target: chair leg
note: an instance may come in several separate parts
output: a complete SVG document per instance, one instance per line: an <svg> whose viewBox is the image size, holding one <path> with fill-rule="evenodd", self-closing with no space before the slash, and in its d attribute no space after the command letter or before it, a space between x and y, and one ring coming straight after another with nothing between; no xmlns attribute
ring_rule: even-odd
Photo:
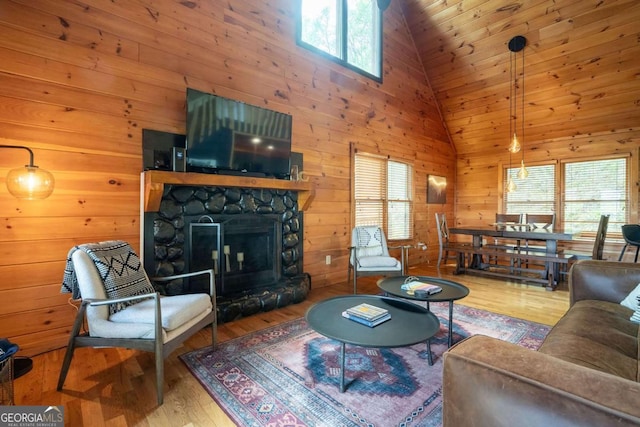
<svg viewBox="0 0 640 427"><path fill-rule="evenodd" d="M81 304L73 324L67 348L61 369L57 386L57 390L60 391L64 384L75 349L75 339L79 334L83 322L86 309L88 302L83 301Z"/></svg>
<svg viewBox="0 0 640 427"><path fill-rule="evenodd" d="M619 262L622 261L625 251L628 245L629 244L625 244L623 247L618 260Z"/></svg>
<svg viewBox="0 0 640 427"><path fill-rule="evenodd" d="M357 294L357 273L356 268L353 268L353 285L354 289L353 291L354 295Z"/></svg>
<svg viewBox="0 0 640 427"><path fill-rule="evenodd" d="M67 375L70 367L71 360L72 360L75 348L75 342L73 336L67 347L60 373L57 388L58 391L62 390Z"/></svg>
<svg viewBox="0 0 640 427"><path fill-rule="evenodd" d="M155 359L156 377L157 397L157 401L158 405L162 405L163 403L164 363L164 360L162 346L160 346L160 350L156 349Z"/></svg>
<svg viewBox="0 0 640 427"><path fill-rule="evenodd" d="M443 250L442 246L440 246L439 251L438 259L437 263L437 267L439 270L442 259L443 254Z"/></svg>
<svg viewBox="0 0 640 427"><path fill-rule="evenodd" d="M638 246L636 250L636 252L634 262L638 263L637 262L638 258L638 253L640 250L640 246Z"/></svg>

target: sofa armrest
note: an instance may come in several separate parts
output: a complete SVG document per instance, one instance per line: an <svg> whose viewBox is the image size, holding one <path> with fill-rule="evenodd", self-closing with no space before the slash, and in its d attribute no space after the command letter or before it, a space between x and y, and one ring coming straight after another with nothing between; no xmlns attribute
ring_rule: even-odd
<svg viewBox="0 0 640 427"><path fill-rule="evenodd" d="M573 265L569 274L570 305L581 300L599 300L620 303L640 282L640 264L597 260L580 260Z"/></svg>
<svg viewBox="0 0 640 427"><path fill-rule="evenodd" d="M511 343L480 335L475 335L458 343L444 354L443 383L443 426L569 426L597 426L610 425L623 426L640 424L640 408L636 397L640 395L640 384L605 373L573 364Z"/></svg>

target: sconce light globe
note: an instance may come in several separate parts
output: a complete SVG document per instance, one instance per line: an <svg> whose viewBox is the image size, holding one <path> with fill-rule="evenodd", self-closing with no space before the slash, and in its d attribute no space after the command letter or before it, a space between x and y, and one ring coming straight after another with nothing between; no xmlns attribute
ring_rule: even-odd
<svg viewBox="0 0 640 427"><path fill-rule="evenodd" d="M27 165L21 168L17 168L10 170L6 178L6 185L10 194L19 199L32 200L38 200L47 198L52 194L54 187L54 176L49 172L36 166Z"/></svg>

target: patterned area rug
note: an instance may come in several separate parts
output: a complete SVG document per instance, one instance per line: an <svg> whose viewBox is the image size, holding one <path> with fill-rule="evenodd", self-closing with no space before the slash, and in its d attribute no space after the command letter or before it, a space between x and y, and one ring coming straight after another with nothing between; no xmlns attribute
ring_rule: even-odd
<svg viewBox="0 0 640 427"><path fill-rule="evenodd" d="M425 344L393 349L381 349L346 346L345 372L346 392L339 393L339 343L321 336L309 328L304 319L299 319L220 344L214 352L207 348L184 354L181 358L207 391L237 425L282 427L318 426L441 426L442 357L447 345L448 304L432 303L431 310L440 318L441 330L432 340L433 366L428 365ZM537 349L549 330L547 326L454 304L454 342L475 334L488 335L532 349Z"/></svg>

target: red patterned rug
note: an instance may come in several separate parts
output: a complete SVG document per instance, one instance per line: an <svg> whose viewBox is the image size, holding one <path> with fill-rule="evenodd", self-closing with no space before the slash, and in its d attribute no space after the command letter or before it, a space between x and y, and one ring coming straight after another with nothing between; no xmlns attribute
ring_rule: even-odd
<svg viewBox="0 0 640 427"><path fill-rule="evenodd" d="M345 370L346 392L339 393L339 343L321 336L310 329L303 318L260 331L220 344L215 351L207 348L184 354L181 359L218 404L237 425L248 426L441 426L442 357L447 345L448 304L431 303L431 310L440 318L441 330L432 340L434 366L428 366L425 343L404 348L384 349L365 348L347 345L346 349ZM475 334L488 335L533 349L537 349L551 327L456 304L454 308L454 342Z"/></svg>

